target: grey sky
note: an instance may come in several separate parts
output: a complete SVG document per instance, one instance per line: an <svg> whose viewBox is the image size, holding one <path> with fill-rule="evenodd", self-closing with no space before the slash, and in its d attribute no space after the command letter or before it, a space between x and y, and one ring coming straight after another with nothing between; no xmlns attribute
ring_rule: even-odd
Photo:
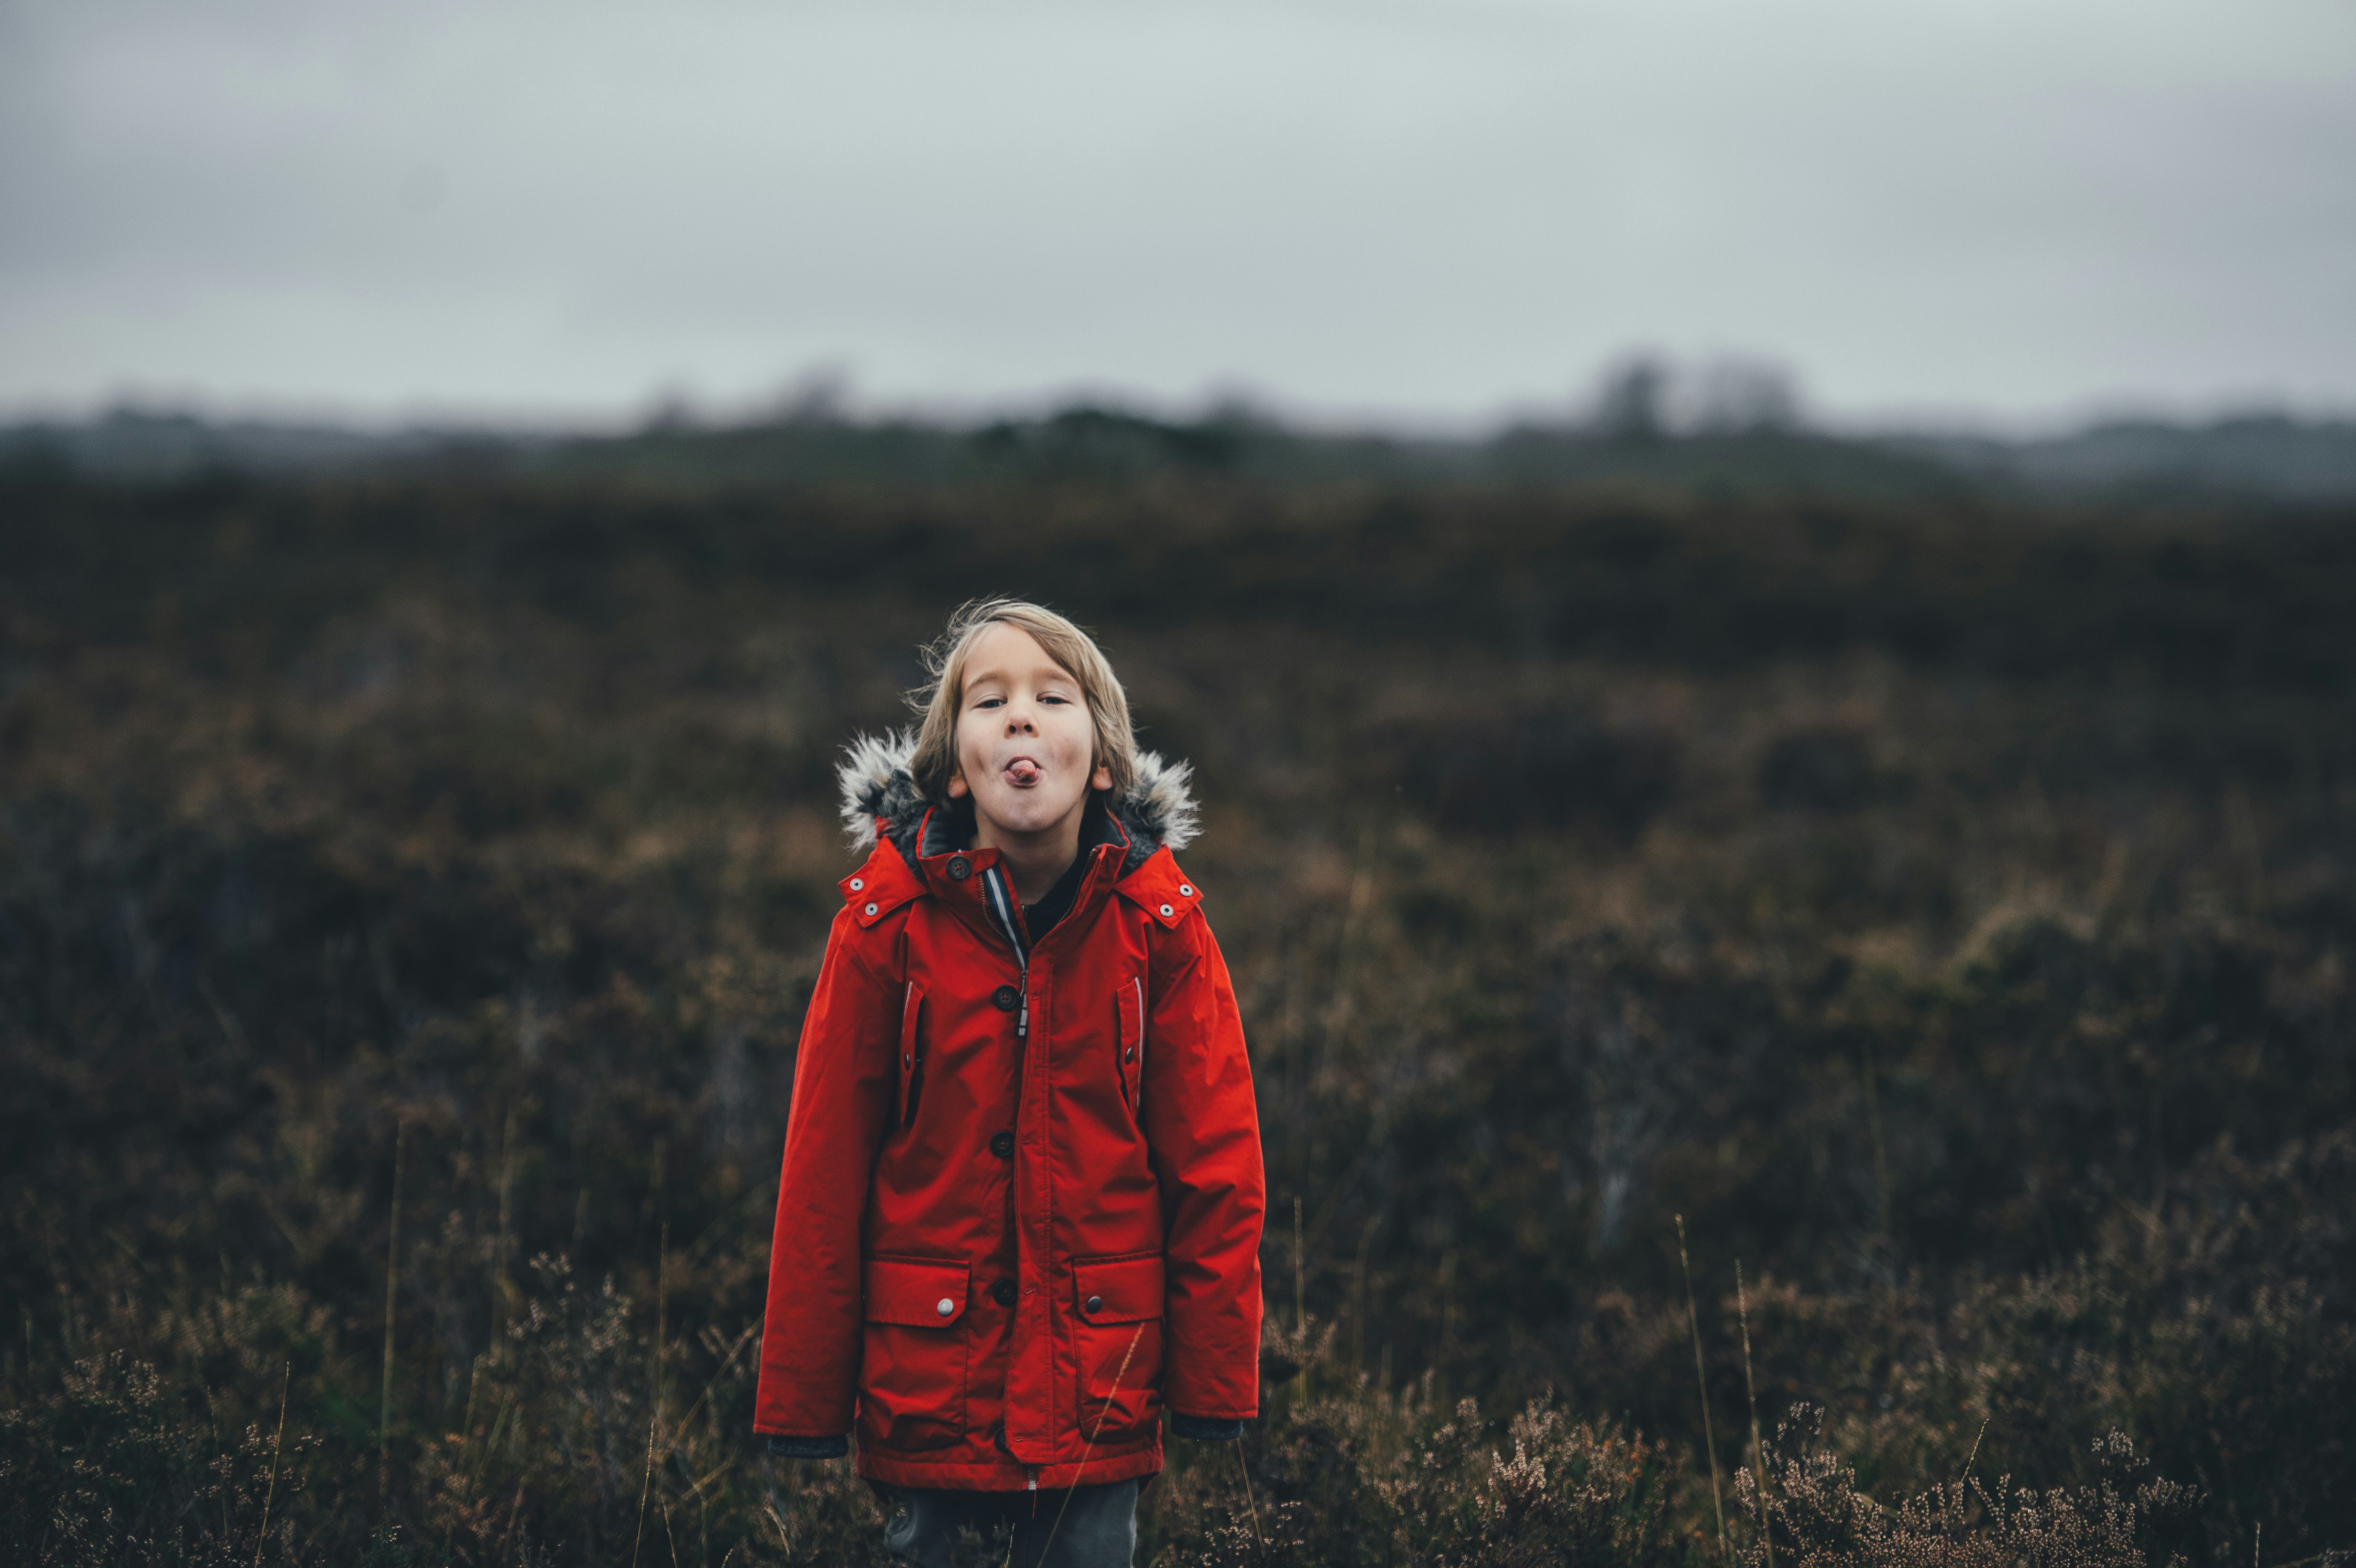
<svg viewBox="0 0 2356 1568"><path fill-rule="evenodd" d="M18 0L0 9L0 409L76 408L127 391L248 408L593 415L637 408L666 384L719 401L753 399L817 363L842 364L865 398L976 402L1090 387L1183 400L1239 386L1296 409L1453 420L1567 398L1611 355L1632 347L1783 357L1835 415L1933 410L2034 417L2130 402L2196 410L2261 398L2356 407L2356 0L1403 0L1369 4L691 0L675 5Z"/></svg>

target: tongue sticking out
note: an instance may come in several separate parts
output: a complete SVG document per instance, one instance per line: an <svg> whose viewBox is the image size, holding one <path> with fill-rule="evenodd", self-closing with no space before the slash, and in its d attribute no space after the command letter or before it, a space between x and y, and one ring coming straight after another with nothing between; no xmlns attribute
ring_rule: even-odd
<svg viewBox="0 0 2356 1568"><path fill-rule="evenodd" d="M1010 781L1019 786L1028 786L1035 784L1040 776L1035 764L1026 759L1021 759L1009 765L1006 772Z"/></svg>

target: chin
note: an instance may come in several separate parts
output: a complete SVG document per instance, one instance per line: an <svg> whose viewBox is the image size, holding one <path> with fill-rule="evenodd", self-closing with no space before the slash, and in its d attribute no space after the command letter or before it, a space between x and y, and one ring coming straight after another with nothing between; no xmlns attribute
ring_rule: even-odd
<svg viewBox="0 0 2356 1568"><path fill-rule="evenodd" d="M1017 833L1034 833L1052 827L1070 811L1072 803L1050 801L1025 793L1012 799L988 802L983 809L1002 830Z"/></svg>

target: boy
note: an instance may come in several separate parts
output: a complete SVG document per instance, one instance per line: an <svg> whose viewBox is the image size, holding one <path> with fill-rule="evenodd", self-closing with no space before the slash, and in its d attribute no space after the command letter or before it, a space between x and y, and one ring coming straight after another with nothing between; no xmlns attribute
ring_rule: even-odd
<svg viewBox="0 0 2356 1568"><path fill-rule="evenodd" d="M775 1455L840 1456L856 1418L858 1471L885 1496L892 1552L927 1567L946 1563L960 1529L1012 1523L1016 1563L1109 1568L1131 1563L1139 1488L1162 1468L1162 1410L1182 1437L1232 1440L1257 1411L1264 1179L1248 1061L1227 970L1198 906L1201 892L1173 859L1195 826L1185 766L1135 749L1123 688L1086 633L1040 606L1001 599L961 610L928 660L933 675L917 733L859 740L841 773L846 826L870 854L843 891L801 1038L786 1137L755 1422Z"/></svg>

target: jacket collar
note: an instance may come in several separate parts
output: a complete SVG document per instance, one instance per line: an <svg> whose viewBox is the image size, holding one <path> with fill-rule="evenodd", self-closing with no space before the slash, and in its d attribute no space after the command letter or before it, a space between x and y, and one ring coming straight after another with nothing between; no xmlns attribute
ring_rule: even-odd
<svg viewBox="0 0 2356 1568"><path fill-rule="evenodd" d="M985 934L995 928L986 910L985 877L1002 859L998 849L967 848L954 822L940 808L928 808L908 840L923 850L913 859L889 837L875 842L859 870L837 883L853 918L862 928L873 925L909 901L929 893ZM1091 810L1084 818L1079 857L1087 866L1072 911L1056 929L1079 928L1071 917L1091 908L1113 887L1155 908L1170 907L1162 883L1178 881L1171 856L1158 851L1133 872L1127 868L1135 836L1108 811ZM1190 885L1183 891L1187 901L1198 896Z"/></svg>
<svg viewBox="0 0 2356 1568"><path fill-rule="evenodd" d="M841 817L855 848L866 849L887 837L912 869L960 849L969 837L969 815L934 805L918 789L907 767L915 748L914 731L904 730L854 739L837 773L842 795ZM1161 848L1181 849L1195 836L1199 816L1190 790L1191 764L1164 762L1156 752L1139 752L1137 782L1117 800L1107 799L1102 813L1091 810L1084 820L1082 853L1106 843L1123 844L1119 877L1136 872ZM1092 846L1089 824L1100 822L1109 830Z"/></svg>

